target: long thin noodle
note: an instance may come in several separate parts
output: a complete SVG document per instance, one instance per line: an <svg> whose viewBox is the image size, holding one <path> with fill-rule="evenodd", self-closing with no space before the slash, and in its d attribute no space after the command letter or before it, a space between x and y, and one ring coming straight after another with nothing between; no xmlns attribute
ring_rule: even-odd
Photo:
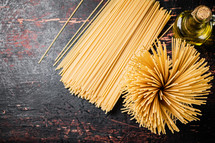
<svg viewBox="0 0 215 143"><path fill-rule="evenodd" d="M91 17L99 7L102 3L104 0L101 0L100 2L96 7L91 13L85 21L76 32L70 40L59 54L55 60L57 60L64 51L66 49L76 36L81 30Z"/></svg>
<svg viewBox="0 0 215 143"><path fill-rule="evenodd" d="M126 66L138 48L154 43L153 42L158 36L170 18L170 13L160 7L160 3L153 0L111 0L72 48L58 66L57 69L62 69L60 73L62 77L61 80L64 84L66 88L80 97L89 100L89 102L93 103L98 107L107 112L113 109L122 92L120 82L124 74ZM62 56L72 47L70 45L59 58L56 62L57 63Z"/></svg>
<svg viewBox="0 0 215 143"><path fill-rule="evenodd" d="M166 133L165 126L167 125L172 132L179 131L178 127L176 125L176 120L178 120L184 124L195 120L199 120L196 115L201 115L200 110L193 107L192 105L201 105L206 103L207 95L209 94L211 86L209 83L213 78L208 70L207 63L205 63L205 59L200 59L199 54L194 47L179 39L172 39L172 60L168 58L167 51L165 43L161 44L160 40L154 44L157 50L152 49L152 54L148 51L140 52L133 56L126 69L126 73L122 79L123 89L127 92L124 96L124 107L123 112L126 112L142 126L147 128L155 133Z"/></svg>
<svg viewBox="0 0 215 143"><path fill-rule="evenodd" d="M58 33L50 45L41 58L38 63L41 63L43 59L51 48L54 43L62 32L66 26L69 22L70 20L74 15L83 2L83 0L81 0L79 4L78 4L76 8L68 19L64 25Z"/></svg>
<svg viewBox="0 0 215 143"><path fill-rule="evenodd" d="M111 0L108 0L99 11L88 24L82 31L83 32L79 33L79 35L75 38L76 39L72 41L74 42L70 43L71 44L67 47L68 46L64 46L68 48L67 49L63 49L56 59L54 60L56 61L53 66L55 66L67 52L67 51L71 50L70 49L74 44L81 36L85 31L92 23L93 21L94 23L94 21L103 10ZM79 42L81 41L80 39Z"/></svg>

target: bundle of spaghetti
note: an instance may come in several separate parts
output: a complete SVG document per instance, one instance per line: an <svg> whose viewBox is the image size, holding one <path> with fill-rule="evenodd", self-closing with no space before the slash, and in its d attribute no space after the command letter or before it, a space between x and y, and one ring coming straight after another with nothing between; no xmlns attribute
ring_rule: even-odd
<svg viewBox="0 0 215 143"><path fill-rule="evenodd" d="M124 70L131 57L138 48L150 44L154 41L170 18L170 13L160 7L160 3L153 0L112 0L104 9L101 13L87 30L77 42L58 66L57 69L62 69L60 73L62 77L61 80L70 91L76 95L87 100L103 110L107 112L113 109L114 106L122 93L120 83L120 79L124 73Z"/></svg>
<svg viewBox="0 0 215 143"><path fill-rule="evenodd" d="M176 125L177 120L185 124L194 120L200 120L196 115L201 115L200 110L193 107L193 105L201 105L206 103L207 96L210 92L211 85L209 83L213 78L205 61L205 59L198 57L200 55L194 47L179 39L174 39L172 42L172 60L168 57L165 42L163 46L159 40L155 45L157 49L156 52L152 47L152 55L149 51L139 52L134 56L132 58L127 67L126 73L122 79L123 86L127 93L124 97L124 107L123 112L127 112L142 126L147 128L153 132L159 134L161 133L166 134L165 128L166 124L172 132L179 131L178 127Z"/></svg>

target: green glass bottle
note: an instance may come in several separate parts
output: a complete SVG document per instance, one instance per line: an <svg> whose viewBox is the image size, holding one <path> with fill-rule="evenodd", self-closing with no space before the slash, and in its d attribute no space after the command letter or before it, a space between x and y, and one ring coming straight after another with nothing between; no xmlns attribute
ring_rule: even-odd
<svg viewBox="0 0 215 143"><path fill-rule="evenodd" d="M212 32L212 22L210 22L210 20L212 17L212 11L207 6L201 5L202 6L198 6L194 11L185 11L180 14L176 19L175 24L174 22L173 28L174 36L177 38L181 38L185 40L189 43L200 46L201 45L209 38Z"/></svg>

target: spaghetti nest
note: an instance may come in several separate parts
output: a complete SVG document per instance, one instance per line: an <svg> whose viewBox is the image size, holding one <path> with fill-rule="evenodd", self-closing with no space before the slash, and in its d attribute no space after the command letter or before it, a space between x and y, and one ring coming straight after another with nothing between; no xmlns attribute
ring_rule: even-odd
<svg viewBox="0 0 215 143"><path fill-rule="evenodd" d="M155 42L156 51L151 47L152 54L148 51L143 52L134 56L129 64L127 71L123 79L123 88L128 93L124 95L125 101L123 112L127 112L142 126L147 128L153 132L159 134L161 133L166 134L165 128L166 124L172 132L179 131L178 127L176 125L177 120L185 124L194 120L199 120L197 115L201 115L200 110L193 107L192 105L201 105L206 103L206 95L208 95L210 91L209 90L211 86L209 83L213 78L210 72L208 72L209 68L204 59L199 57L200 53L198 53L194 47L179 39L173 39L172 44L172 58L171 60L167 54L167 50L164 42L163 46L159 40L156 44Z"/></svg>

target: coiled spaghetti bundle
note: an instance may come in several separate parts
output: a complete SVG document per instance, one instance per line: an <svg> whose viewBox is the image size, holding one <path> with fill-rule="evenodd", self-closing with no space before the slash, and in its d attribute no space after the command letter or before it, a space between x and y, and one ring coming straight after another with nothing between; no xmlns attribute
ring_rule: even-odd
<svg viewBox="0 0 215 143"><path fill-rule="evenodd" d="M162 45L160 41L155 43L156 51L152 48L151 48L153 55L148 51L140 52L132 58L122 82L123 86L127 93L124 97L124 112L128 112L140 125L147 128L153 132L160 134L161 132L165 134L165 126L167 125L172 132L179 131L178 127L176 125L177 120L185 124L194 120L199 120L197 115L201 115L200 110L193 107L192 105L200 105L205 104L207 96L204 96L209 94L211 85L209 83L213 78L210 72L208 72L209 68L204 59L199 57L200 53L198 53L194 47L179 39L174 39L172 42L172 60L168 57L165 43Z"/></svg>

